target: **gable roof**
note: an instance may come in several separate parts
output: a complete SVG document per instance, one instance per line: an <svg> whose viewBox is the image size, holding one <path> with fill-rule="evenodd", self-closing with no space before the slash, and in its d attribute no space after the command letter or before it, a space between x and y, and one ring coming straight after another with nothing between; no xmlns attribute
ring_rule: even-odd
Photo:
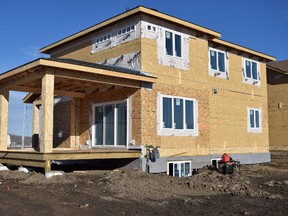
<svg viewBox="0 0 288 216"><path fill-rule="evenodd" d="M73 40L88 34L113 23L124 19L135 15L141 13L174 23L176 23L183 26L187 28L189 28L205 33L209 35L213 38L220 38L221 34L220 33L202 26L194 24L190 22L159 12L153 9L150 9L142 6L138 6L130 10L115 16L102 22L85 29L74 34L49 45L40 49L40 52L48 54L53 49L59 46L69 42Z"/></svg>
<svg viewBox="0 0 288 216"><path fill-rule="evenodd" d="M288 74L288 60L284 60L280 61L275 61L267 63L267 68L274 70L276 70L276 71L284 74Z"/></svg>

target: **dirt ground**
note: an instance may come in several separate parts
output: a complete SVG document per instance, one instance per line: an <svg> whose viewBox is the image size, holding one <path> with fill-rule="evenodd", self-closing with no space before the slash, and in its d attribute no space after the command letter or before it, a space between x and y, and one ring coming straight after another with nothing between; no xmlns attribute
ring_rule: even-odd
<svg viewBox="0 0 288 216"><path fill-rule="evenodd" d="M97 215L223 215L288 215L288 152L273 153L271 163L252 165L243 165L232 174L223 175L206 167L202 168L199 173L187 178L177 178L161 174L149 174L134 170L126 170L122 169L101 171L81 171L67 172L61 176L54 176L47 179L42 173L32 172L27 173L18 171L0 171L0 215Z"/></svg>

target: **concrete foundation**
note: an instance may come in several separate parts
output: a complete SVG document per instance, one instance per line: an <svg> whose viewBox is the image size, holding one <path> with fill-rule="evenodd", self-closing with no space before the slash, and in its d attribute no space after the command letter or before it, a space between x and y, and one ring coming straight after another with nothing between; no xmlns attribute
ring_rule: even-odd
<svg viewBox="0 0 288 216"><path fill-rule="evenodd" d="M156 173L167 172L167 162L180 161L191 161L191 166L192 170L201 168L204 166L213 164L211 163L212 159L216 159L221 158L221 155L209 155L207 156L202 156L180 157L167 157L158 159L157 158L155 162L147 161L146 158L141 158L142 162L141 161L142 170L145 171L149 171L149 173ZM270 152L265 152L267 153L261 153L239 154L230 154L231 157L236 161L240 161L241 164L255 164L260 163L271 162L271 156Z"/></svg>

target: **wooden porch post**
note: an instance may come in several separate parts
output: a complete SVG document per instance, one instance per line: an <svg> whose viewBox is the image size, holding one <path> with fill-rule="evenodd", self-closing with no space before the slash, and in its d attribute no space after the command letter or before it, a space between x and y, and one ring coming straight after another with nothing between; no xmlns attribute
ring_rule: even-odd
<svg viewBox="0 0 288 216"><path fill-rule="evenodd" d="M72 98L71 105L71 117L70 134L70 148L75 148L79 147L79 127L80 109L79 105L80 103L80 99L78 98Z"/></svg>
<svg viewBox="0 0 288 216"><path fill-rule="evenodd" d="M9 95L9 91L8 89L4 89L0 87L0 150L7 150L7 143L8 125L8 111Z"/></svg>
<svg viewBox="0 0 288 216"><path fill-rule="evenodd" d="M42 100L42 120L41 135L40 148L40 152L45 153L47 153L52 152L53 148L53 120L54 100L54 74L52 73L46 73L42 79L42 90L41 94Z"/></svg>
<svg viewBox="0 0 288 216"><path fill-rule="evenodd" d="M39 149L39 108L35 103L34 101L33 106L33 115L32 132L32 147L35 149Z"/></svg>

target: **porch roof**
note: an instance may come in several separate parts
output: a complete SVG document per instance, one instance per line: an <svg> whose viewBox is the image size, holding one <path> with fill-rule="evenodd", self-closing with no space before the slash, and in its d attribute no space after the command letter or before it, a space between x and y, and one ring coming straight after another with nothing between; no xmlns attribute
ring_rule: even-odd
<svg viewBox="0 0 288 216"><path fill-rule="evenodd" d="M54 95L62 95L76 97L85 97L85 95L98 91L104 88L109 89L118 86L136 88L141 88L142 83L154 83L157 78L148 73L120 67L108 65L103 65L70 59L58 59L40 58L11 70L0 75L0 87L11 90L29 92L36 94L41 93L41 78L47 73L52 73L55 77L55 86Z"/></svg>

